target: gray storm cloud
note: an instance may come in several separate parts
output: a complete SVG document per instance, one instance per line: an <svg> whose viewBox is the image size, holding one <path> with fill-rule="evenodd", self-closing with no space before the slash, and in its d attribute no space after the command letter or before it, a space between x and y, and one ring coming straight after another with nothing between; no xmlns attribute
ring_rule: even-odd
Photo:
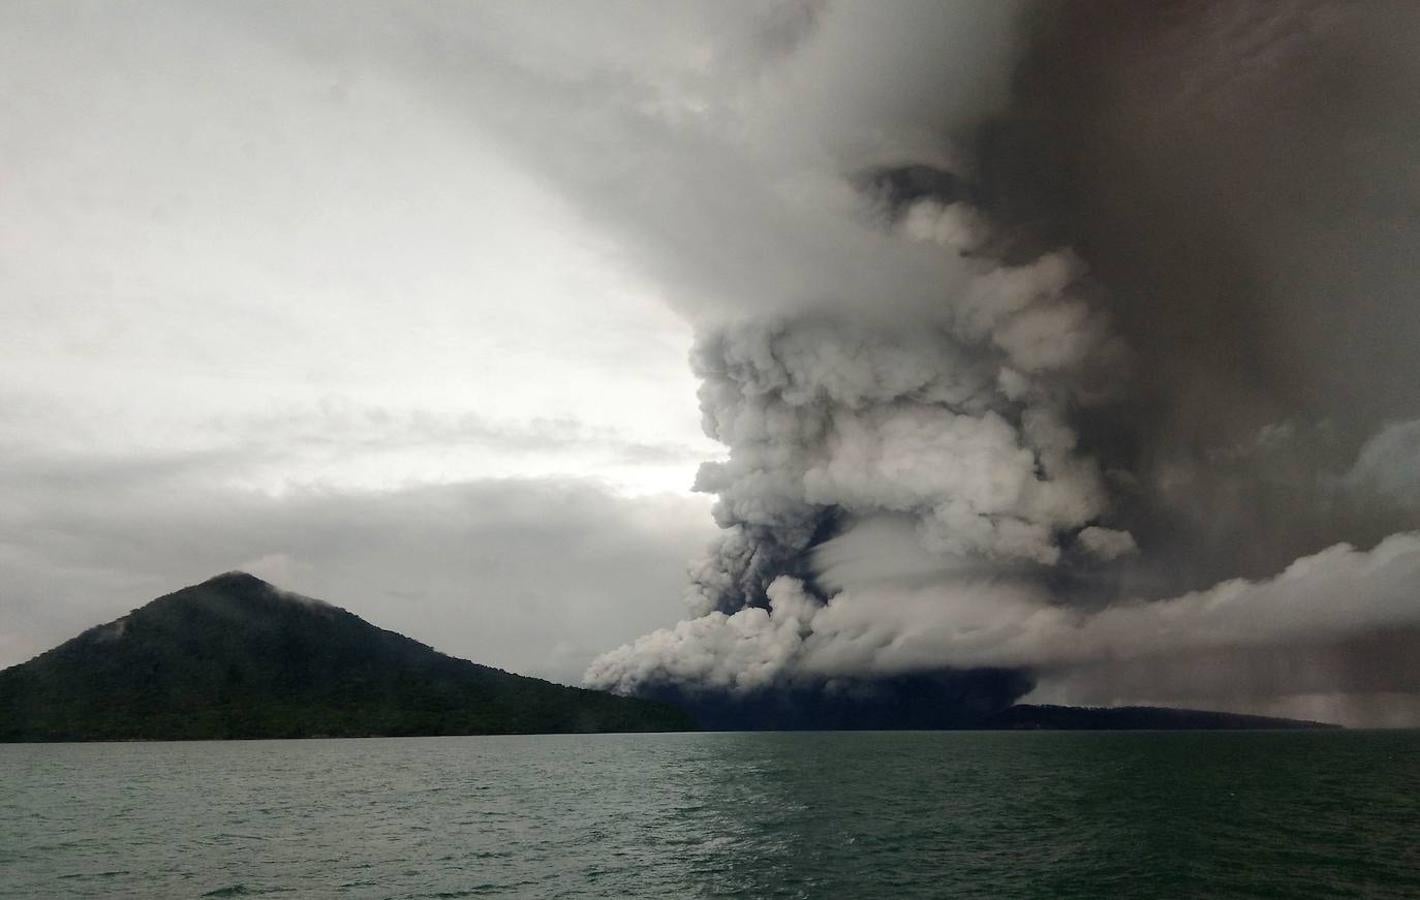
<svg viewBox="0 0 1420 900"><path fill-rule="evenodd" d="M1118 702L1172 697L1269 709L1292 695L1339 697L1354 710L1414 691L1414 679L1347 676L1366 653L1407 666L1416 633L1406 586L1414 560L1417 393L1414 249L1420 236L1420 111L1415 105L1420 7L1330 0L982 3L617 4L592 8L487 3L456 17L437 4L418 8L412 29L371 28L358 10L324 32L291 25L306 52L329 52L349 26L378 37L402 78L479 121L492 143L546 180L662 287L667 302L694 324L704 428L727 452L701 470L696 487L715 496L720 538L691 569L688 620L604 654L586 673L589 684L632 692L660 683L745 692L808 679L982 665L1017 665L1056 698ZM1190 660L1237 675L1204 679Z"/></svg>

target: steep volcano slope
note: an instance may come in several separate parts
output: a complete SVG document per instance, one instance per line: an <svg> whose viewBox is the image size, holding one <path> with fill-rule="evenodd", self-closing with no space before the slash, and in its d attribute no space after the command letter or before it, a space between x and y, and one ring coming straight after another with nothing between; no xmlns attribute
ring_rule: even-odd
<svg viewBox="0 0 1420 900"><path fill-rule="evenodd" d="M162 597L118 620L94 628L28 662L0 672L0 741L249 738L688 730L693 721L674 706L563 686L449 657L411 639L376 627L339 607L282 591L250 574L232 572Z"/></svg>

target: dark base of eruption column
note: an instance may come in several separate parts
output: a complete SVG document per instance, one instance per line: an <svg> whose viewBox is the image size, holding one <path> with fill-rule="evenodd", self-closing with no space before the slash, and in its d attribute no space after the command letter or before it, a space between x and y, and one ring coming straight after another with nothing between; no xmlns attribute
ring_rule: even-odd
<svg viewBox="0 0 1420 900"><path fill-rule="evenodd" d="M1031 678L1023 671L993 668L964 671L947 670L874 679L842 679L736 694L664 684L642 693L643 697L671 702L688 711L704 730L876 730L955 729L977 727L1005 710L1034 686Z"/></svg>

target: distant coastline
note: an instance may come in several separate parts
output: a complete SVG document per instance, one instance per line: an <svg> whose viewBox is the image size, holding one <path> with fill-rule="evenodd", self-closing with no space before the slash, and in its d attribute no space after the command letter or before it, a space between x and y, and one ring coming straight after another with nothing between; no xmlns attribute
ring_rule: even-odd
<svg viewBox="0 0 1420 900"><path fill-rule="evenodd" d="M994 730L1300 730L1312 729L1339 730L1344 726L1330 723L1224 712L1162 707L1135 706L1115 707L1076 707L1049 705L1018 704L990 717L985 727Z"/></svg>

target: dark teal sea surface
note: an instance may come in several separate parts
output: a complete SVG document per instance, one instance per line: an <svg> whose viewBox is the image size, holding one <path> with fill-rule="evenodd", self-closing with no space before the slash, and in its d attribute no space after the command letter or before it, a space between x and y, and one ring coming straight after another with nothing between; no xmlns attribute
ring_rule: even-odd
<svg viewBox="0 0 1420 900"><path fill-rule="evenodd" d="M717 897L891 898L964 897L1420 897L1420 733L1414 732L1132 733L841 733L564 736L0 746L0 895L7 897L194 897L198 896L644 898Z"/></svg>

